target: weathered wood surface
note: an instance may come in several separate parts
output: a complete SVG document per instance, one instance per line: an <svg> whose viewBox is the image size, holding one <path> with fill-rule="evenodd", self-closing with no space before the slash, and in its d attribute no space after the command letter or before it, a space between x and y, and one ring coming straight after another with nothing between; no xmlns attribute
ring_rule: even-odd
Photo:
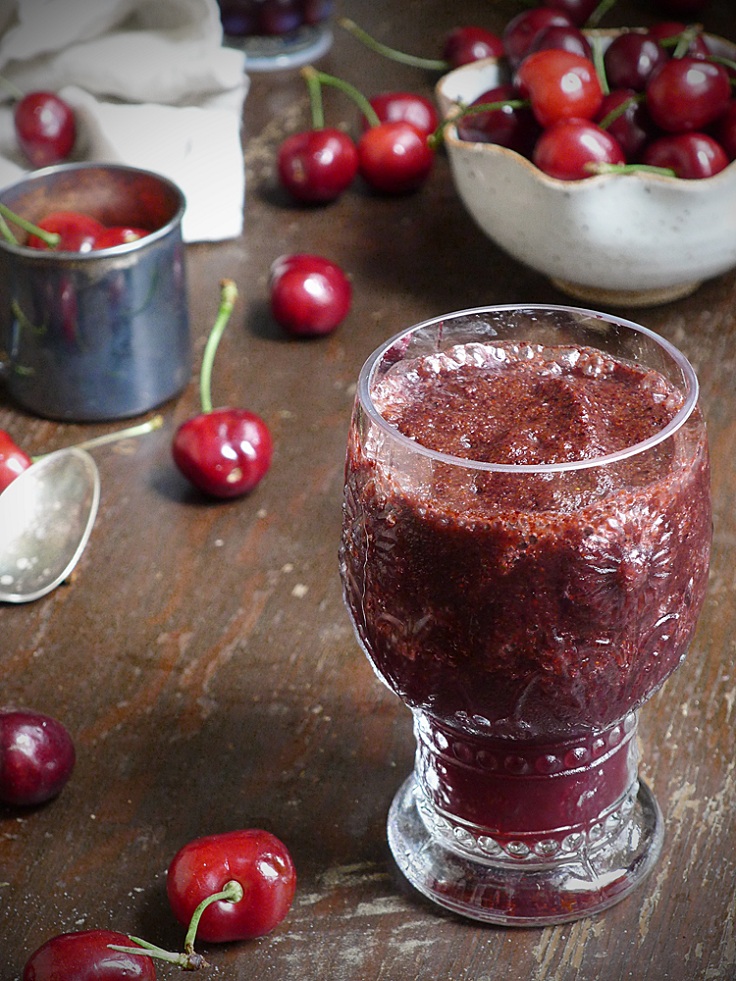
<svg viewBox="0 0 736 981"><path fill-rule="evenodd" d="M667 336L689 356L699 372L712 449L715 537L710 590L695 641L686 662L642 713L643 770L665 811L667 835L662 862L640 890L604 915L559 928L515 930L480 927L436 910L412 893L394 870L384 837L388 802L413 762L409 713L376 680L356 645L342 601L336 560L345 438L357 372L377 343L406 324L453 309L491 302L566 301L546 280L512 261L477 231L457 201L443 154L424 190L406 198L380 199L356 187L328 209L295 209L275 189L274 152L284 135L308 123L306 89L297 74L254 77L245 112L244 154L248 185L245 233L237 241L188 249L189 284L198 363L216 305L220 277L233 276L242 294L215 364L215 402L245 405L265 417L277 442L273 470L249 499L209 504L187 489L169 459L171 432L198 407L196 381L165 411L165 427L147 438L94 451L103 479L99 518L73 582L31 605L0 608L0 699L48 711L66 722L78 745L78 769L60 798L39 810L0 812L0 977L19 979L27 954L55 932L100 926L127 931L171 947L181 941L162 892L165 868L178 847L193 836L241 826L264 825L288 842L299 870L298 896L288 920L270 938L222 948L204 946L218 976L251 981L412 981L420 978L447 981L727 981L736 977L736 682L735 473L736 273L705 284L692 296L663 308L622 312ZM266 300L267 267L279 253L317 251L341 263L353 278L355 297L350 319L331 337L312 343L287 342L270 322ZM517 2L352 0L345 8L358 22L403 49L433 55L446 29L465 21L499 29L520 6ZM367 93L399 87L432 93L430 75L383 61L340 32L321 68L350 79ZM34 418L0 401L0 423L34 454L66 445L110 427L61 425ZM736 13L730 0L715 0L706 22L714 32L736 38ZM631 0L621 3L607 23L646 22L652 16ZM355 119L343 96L326 95L328 121Z"/></svg>

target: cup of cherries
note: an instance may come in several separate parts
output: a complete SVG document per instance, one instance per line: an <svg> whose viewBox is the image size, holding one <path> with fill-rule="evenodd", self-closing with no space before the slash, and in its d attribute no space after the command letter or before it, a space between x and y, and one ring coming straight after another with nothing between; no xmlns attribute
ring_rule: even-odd
<svg viewBox="0 0 736 981"><path fill-rule="evenodd" d="M63 163L35 171L0 192L0 380L16 403L43 417L77 422L122 419L146 412L178 394L190 378L191 352L184 245L180 228L186 202L179 188L163 176L128 166L90 163Z"/></svg>

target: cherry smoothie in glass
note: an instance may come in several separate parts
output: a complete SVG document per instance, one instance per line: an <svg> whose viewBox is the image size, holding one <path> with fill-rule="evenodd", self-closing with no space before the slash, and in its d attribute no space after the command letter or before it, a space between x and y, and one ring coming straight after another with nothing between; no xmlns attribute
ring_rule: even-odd
<svg viewBox="0 0 736 981"><path fill-rule="evenodd" d="M695 374L680 353L648 330L606 315L564 307L498 307L453 314L408 330L375 352L361 373L348 443L341 566L345 595L356 633L378 675L414 712L417 752L414 772L398 793L389 816L389 842L399 865L415 887L441 904L479 920L523 925L562 922L603 909L627 895L653 866L661 848L662 821L655 799L638 777L637 711L686 655L706 590L711 532L708 454Z"/></svg>
<svg viewBox="0 0 736 981"><path fill-rule="evenodd" d="M218 0L221 21L227 44L243 51L246 59L245 68L249 71L267 71L293 68L317 59L328 51L333 41L330 23L335 7L334 0Z"/></svg>

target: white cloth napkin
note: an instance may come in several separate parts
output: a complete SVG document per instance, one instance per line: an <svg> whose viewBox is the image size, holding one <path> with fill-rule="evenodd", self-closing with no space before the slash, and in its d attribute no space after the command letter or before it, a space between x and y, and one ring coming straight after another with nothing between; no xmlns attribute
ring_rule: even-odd
<svg viewBox="0 0 736 981"><path fill-rule="evenodd" d="M185 241L215 241L235 237L242 231L245 182L241 140L242 110L248 87L242 54L223 45L223 34L216 0L0 0L0 74L23 91L54 90L76 110L78 133L73 159L127 164L161 173L179 185L188 201L182 227ZM0 106L0 187L9 184L29 168L17 147L12 120L12 101ZM0 98L9 98L0 86Z"/></svg>

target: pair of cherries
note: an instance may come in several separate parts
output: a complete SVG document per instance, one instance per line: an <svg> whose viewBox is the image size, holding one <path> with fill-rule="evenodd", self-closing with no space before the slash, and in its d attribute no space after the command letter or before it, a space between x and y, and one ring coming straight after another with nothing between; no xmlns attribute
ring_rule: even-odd
<svg viewBox="0 0 736 981"><path fill-rule="evenodd" d="M48 234L42 238L37 232L29 235L26 245L36 249L83 253L105 249L132 243L150 234L150 230L130 225L105 225L89 215L79 211L61 210L50 213L38 222L38 228Z"/></svg>

